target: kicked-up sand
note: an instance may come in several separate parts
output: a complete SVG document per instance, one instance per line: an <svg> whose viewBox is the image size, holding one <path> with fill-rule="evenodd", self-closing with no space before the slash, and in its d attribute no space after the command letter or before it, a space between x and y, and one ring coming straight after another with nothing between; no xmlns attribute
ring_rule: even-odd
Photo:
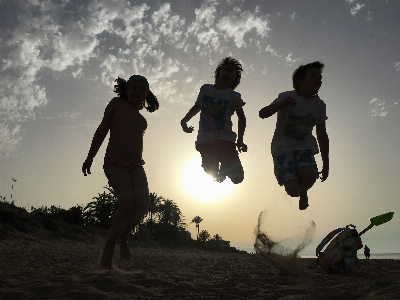
<svg viewBox="0 0 400 300"><path fill-rule="evenodd" d="M99 267L98 263L107 232L96 228L76 226L68 224L51 222L32 216L13 216L0 214L0 300L47 299L187 299L340 299L346 300L357 299L400 299L400 260L360 260L360 268L349 274L321 274L308 267L315 265L315 259L271 257L267 259L257 254L210 252L193 248L161 246L155 242L144 239L130 239L129 246L133 257L129 260L120 260L118 247L116 247L113 263L114 271L107 272ZM285 268L280 267L284 261Z"/></svg>

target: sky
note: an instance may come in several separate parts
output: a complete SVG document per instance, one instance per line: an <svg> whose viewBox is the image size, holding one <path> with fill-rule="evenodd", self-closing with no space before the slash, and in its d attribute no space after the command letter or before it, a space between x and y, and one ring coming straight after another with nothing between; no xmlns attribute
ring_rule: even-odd
<svg viewBox="0 0 400 300"><path fill-rule="evenodd" d="M150 192L177 202L194 239L196 228L190 221L196 216L201 216L200 230L207 230L211 236L218 234L238 249L250 249L254 243L254 232L260 213L264 212L263 230L278 240L299 236L313 220L317 226L311 243L306 249L312 251L331 230L353 223L359 231L370 225L369 218L391 211L395 212L393 221L370 230L362 236L363 243L368 245L373 253L400 252L400 200L400 45L399 0L338 0L334 1L298 0L216 0L188 1L46 0L0 0L0 195L22 207L58 206L67 209L78 204L85 205L105 189L107 182L102 167L108 136L94 159L91 176L84 177L80 170L107 103L114 97L113 86L116 77L128 78L131 74L141 74L149 80L150 88L159 99L160 109L155 113L141 112L149 123L144 138L144 157ZM270 146L277 116L262 120L258 116L258 110L274 101L280 92L292 90L291 75L298 66L317 60L324 62L323 83L318 96L327 104L327 130L330 141L330 171L328 179L322 183L318 181L309 192L310 207L305 211L298 211L298 199L289 197L275 179ZM201 85L214 82L213 73L219 61L228 55L238 59L243 65L242 81L236 90L242 95L247 122L244 141L248 146L248 152L239 154L246 174L244 181L238 185L223 183L215 189L200 179L200 156L194 147L198 125L198 115L190 121L196 132L188 135L181 130L180 121L196 100ZM207 191L210 197L199 197L201 191ZM233 116L234 131L237 131L237 117ZM318 154L315 159L321 168L321 158ZM228 189L216 197L212 196L223 189Z"/></svg>

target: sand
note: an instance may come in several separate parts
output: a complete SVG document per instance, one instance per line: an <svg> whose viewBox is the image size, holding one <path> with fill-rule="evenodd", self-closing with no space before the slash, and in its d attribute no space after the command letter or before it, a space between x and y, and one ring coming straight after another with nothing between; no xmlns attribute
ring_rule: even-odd
<svg viewBox="0 0 400 300"><path fill-rule="evenodd" d="M161 245L146 238L133 238L129 241L133 259L127 261L121 260L117 249L114 258L114 272L107 272L98 266L101 248L107 232L99 229L47 221L27 215L15 217L0 215L0 299L123 299L296 299L400 299L400 260L360 260L361 267L350 274L321 274L308 267L315 264L315 259L296 259L286 266L286 270L278 268L260 256L243 253L225 253L204 251L194 248Z"/></svg>

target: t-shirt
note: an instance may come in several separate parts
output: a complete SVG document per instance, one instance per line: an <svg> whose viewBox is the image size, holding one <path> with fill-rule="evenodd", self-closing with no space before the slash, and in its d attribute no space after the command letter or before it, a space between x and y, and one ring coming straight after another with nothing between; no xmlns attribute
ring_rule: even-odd
<svg viewBox="0 0 400 300"><path fill-rule="evenodd" d="M236 133L232 131L232 124L231 117L235 111L239 109L245 105L245 102L241 98L241 94L231 89L219 90L214 89L212 84L206 84L201 87L195 104L200 105L201 106L199 127L196 144L210 143L216 140L223 140L235 142L236 140Z"/></svg>
<svg viewBox="0 0 400 300"><path fill-rule="evenodd" d="M277 99L273 100L272 104L278 103L285 100L289 96L293 98L297 101L297 105L294 107L287 107L281 110L277 114L277 121L275 130L271 145L271 150L272 156L278 156L297 150L311 150L315 154L320 153L316 139L312 134L313 127L317 124L323 124L327 118L326 113L326 104L320 99L318 95L310 99L299 96L295 90L292 91L284 92L279 94Z"/></svg>

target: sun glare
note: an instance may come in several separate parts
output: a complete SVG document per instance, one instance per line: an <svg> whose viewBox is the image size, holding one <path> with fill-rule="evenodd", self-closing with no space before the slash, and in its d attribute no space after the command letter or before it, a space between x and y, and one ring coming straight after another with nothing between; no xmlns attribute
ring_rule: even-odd
<svg viewBox="0 0 400 300"><path fill-rule="evenodd" d="M183 171L182 176L183 185L185 189L189 194L198 199L202 201L215 201L220 199L228 195L232 190L234 185L228 177L224 182L220 183L213 180L213 178L206 174L201 166L201 158L196 158L189 161L185 167Z"/></svg>

